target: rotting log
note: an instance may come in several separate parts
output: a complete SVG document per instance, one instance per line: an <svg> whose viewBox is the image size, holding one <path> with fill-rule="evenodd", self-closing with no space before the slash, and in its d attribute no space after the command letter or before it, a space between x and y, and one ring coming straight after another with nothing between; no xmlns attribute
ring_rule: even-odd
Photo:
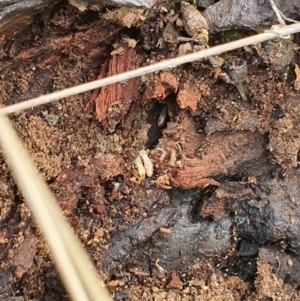
<svg viewBox="0 0 300 301"><path fill-rule="evenodd" d="M24 0L26 1L10 0L6 1L2 0L0 3L0 20L1 18L0 27L0 34L5 36L0 39L2 40L7 37L9 38L20 31L20 28L23 28L32 23L36 14L44 12L48 9L61 1L62 0Z"/></svg>
<svg viewBox="0 0 300 301"><path fill-rule="evenodd" d="M183 158L182 163L184 168L174 170L171 176L173 183L177 186L187 189L200 186L215 185L219 183L212 178L228 175L235 171L237 172L243 164L248 162L253 161L262 156L264 149L264 143L262 135L258 134L250 134L246 132L235 132L233 133L217 133L211 136L207 141L209 143L210 151L208 154L203 154L202 158Z"/></svg>
<svg viewBox="0 0 300 301"><path fill-rule="evenodd" d="M50 9L55 5L64 1L60 0L25 0L21 1L17 0L1 0L0 3L0 34L8 38L14 35L20 31L20 28L23 28L32 23L34 19L37 14L43 13ZM104 3L112 5L121 5L138 6L142 7L149 8L156 2L152 0L124 0L108 0L104 1L92 0L69 0L69 3L74 6L79 10L83 11L89 8L93 8L94 10L98 10L102 7ZM0 39L3 40L3 37Z"/></svg>
<svg viewBox="0 0 300 301"><path fill-rule="evenodd" d="M10 46L5 45L7 55L13 59L13 60L3 62L1 65L0 70L6 69L13 65L14 67L25 62L33 62L39 56L39 61L36 67L43 68L46 66L53 64L61 59L61 56L71 52L76 55L88 55L92 58L100 57L108 45L103 45L103 43L116 33L123 27L113 24L109 25L101 21L96 21L91 24L87 25L78 26L74 32L63 35L56 36L54 35L44 38L39 47L32 47L23 50L20 45L20 39L14 40ZM98 45L102 43L102 46Z"/></svg>

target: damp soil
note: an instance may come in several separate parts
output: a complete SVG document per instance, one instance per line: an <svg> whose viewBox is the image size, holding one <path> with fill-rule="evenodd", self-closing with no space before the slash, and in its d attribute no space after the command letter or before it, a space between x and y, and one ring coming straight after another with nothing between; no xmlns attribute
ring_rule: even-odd
<svg viewBox="0 0 300 301"><path fill-rule="evenodd" d="M10 115L10 119L44 179L56 196L63 212L116 300L299 300L300 232L300 217L299 120L300 107L294 68L300 61L297 42L277 41L273 44L268 43L230 52L212 60L203 60L65 99ZM178 42L173 35L188 36L178 19L179 5L159 5L150 11L117 9L104 7L97 11L80 12L68 3L61 3L45 13L37 15L34 22L12 37L4 37L1 41L0 105L5 106L47 93L163 60L206 47L195 42ZM48 249L34 220L15 183L5 159L1 153L0 196L0 295L2 300L70 300L52 263ZM209 46L226 42L224 35L216 34L209 37ZM153 165L153 173L148 163L148 158Z"/></svg>

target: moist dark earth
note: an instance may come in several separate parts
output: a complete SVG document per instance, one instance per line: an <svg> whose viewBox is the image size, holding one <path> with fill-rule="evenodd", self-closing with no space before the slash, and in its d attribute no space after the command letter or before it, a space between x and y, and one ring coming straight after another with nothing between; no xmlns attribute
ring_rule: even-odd
<svg viewBox="0 0 300 301"><path fill-rule="evenodd" d="M300 126L299 119L300 109L297 70L299 62L299 37L283 41L278 39L156 73L9 115L10 119L44 179L55 195L66 217L116 300L298 300L300 280L300 173L299 164ZM104 7L96 11L81 12L67 3L62 3L35 17L35 21L14 35L1 37L1 59L0 98L2 107L34 97L201 49L228 42L235 35L222 33L209 35L208 45L193 38L187 41L176 37L190 38L180 18L180 4L161 4L148 11L144 10ZM4 156L1 152L0 197L0 295L2 300L70 300L53 265L49 251L35 222L15 183ZM145 158L153 162L153 173L148 169ZM244 37L256 32L246 31L238 34Z"/></svg>

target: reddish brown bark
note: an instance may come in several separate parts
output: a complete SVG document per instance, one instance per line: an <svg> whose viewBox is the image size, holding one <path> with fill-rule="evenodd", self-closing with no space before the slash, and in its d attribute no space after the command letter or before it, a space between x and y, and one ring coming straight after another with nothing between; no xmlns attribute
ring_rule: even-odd
<svg viewBox="0 0 300 301"><path fill-rule="evenodd" d="M112 131L115 129L116 124L120 122L129 109L131 103L138 101L140 94L140 87L141 81L139 77L138 78L134 78L122 83L117 83L107 86L95 90L89 103L87 109L95 108L97 119L100 121ZM128 47L126 43L116 45L113 54L109 60L107 60L101 68L98 78L102 78L111 76L137 68L139 64L140 58L134 49Z"/></svg>
<svg viewBox="0 0 300 301"><path fill-rule="evenodd" d="M145 104L151 101L152 99L163 100L168 96L173 93L177 93L180 77L178 78L173 72L165 71L166 72L161 72L156 74L152 74L148 75L148 80L146 84L146 87L144 95L143 94L142 104Z"/></svg>
<svg viewBox="0 0 300 301"><path fill-rule="evenodd" d="M193 74L189 74L182 77L180 86L179 91L177 95L177 99L176 99L178 104L181 109L189 109L194 112L197 108L198 102L200 101L201 97L201 92L199 88L198 83L199 80L192 75Z"/></svg>

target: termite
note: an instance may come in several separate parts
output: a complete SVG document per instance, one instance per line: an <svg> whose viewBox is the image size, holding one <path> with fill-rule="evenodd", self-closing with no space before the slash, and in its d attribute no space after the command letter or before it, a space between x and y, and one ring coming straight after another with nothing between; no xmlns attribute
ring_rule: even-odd
<svg viewBox="0 0 300 301"><path fill-rule="evenodd" d="M139 155L142 159L144 164L144 168L147 176L150 177L152 176L153 172L153 164L151 160L148 156L148 155L147 151L143 150L142 149L139 153Z"/></svg>

